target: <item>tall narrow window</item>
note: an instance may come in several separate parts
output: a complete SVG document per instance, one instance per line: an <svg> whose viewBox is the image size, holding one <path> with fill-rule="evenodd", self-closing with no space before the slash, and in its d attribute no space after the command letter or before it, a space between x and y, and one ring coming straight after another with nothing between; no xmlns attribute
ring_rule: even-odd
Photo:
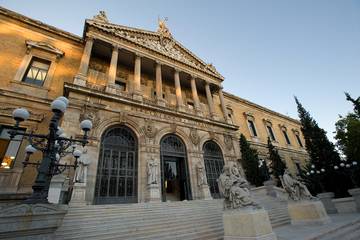
<svg viewBox="0 0 360 240"><path fill-rule="evenodd" d="M300 138L299 134L297 134L295 133L296 138L300 147L303 147L303 145Z"/></svg>
<svg viewBox="0 0 360 240"><path fill-rule="evenodd" d="M51 61L49 61L37 58L33 58L30 63L30 64L22 81L26 83L27 83L39 86L43 86L45 80L49 70Z"/></svg>
<svg viewBox="0 0 360 240"><path fill-rule="evenodd" d="M248 125L252 136L256 137L257 135L256 129L253 121L252 120L248 120Z"/></svg>
<svg viewBox="0 0 360 240"><path fill-rule="evenodd" d="M274 134L271 126L266 126L268 133L269 136L271 141L275 141L275 135Z"/></svg>
<svg viewBox="0 0 360 240"><path fill-rule="evenodd" d="M290 145L291 143L286 131L287 130L282 130L284 137L286 141L286 143Z"/></svg>
<svg viewBox="0 0 360 240"><path fill-rule="evenodd" d="M12 167L19 149L20 145L21 145L22 137L21 135L18 135L13 138L13 140L10 140L10 138L9 131L12 129L1 126L0 127L0 161L1 163L0 168L8 169Z"/></svg>

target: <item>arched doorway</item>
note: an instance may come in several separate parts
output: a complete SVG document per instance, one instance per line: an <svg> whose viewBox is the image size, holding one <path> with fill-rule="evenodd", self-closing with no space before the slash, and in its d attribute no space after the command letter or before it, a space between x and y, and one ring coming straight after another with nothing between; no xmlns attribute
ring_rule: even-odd
<svg viewBox="0 0 360 240"><path fill-rule="evenodd" d="M138 148L137 139L133 131L129 128L125 126L119 126L108 129L102 136L100 150L95 190L95 204L129 203L137 202L137 187L138 165L138 153L137 155Z"/></svg>
<svg viewBox="0 0 360 240"><path fill-rule="evenodd" d="M207 141L203 146L205 168L206 172L207 179L210 190L211 196L214 198L219 198L221 197L218 186L217 181L220 175L224 165L224 162L222 152L218 144L213 141Z"/></svg>
<svg viewBox="0 0 360 240"><path fill-rule="evenodd" d="M174 201L191 200L191 194L188 168L187 159L186 148L182 140L177 136L173 134L170 134L163 137L160 144L161 156L161 173L162 195L162 201Z"/></svg>

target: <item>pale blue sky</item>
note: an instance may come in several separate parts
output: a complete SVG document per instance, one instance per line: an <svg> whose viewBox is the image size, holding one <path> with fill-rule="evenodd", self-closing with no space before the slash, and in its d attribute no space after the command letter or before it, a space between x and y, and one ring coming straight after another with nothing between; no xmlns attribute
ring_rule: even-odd
<svg viewBox="0 0 360 240"><path fill-rule="evenodd" d="M292 96L296 95L330 137L335 128L334 124L340 114L345 114L353 108L345 100L343 92L347 91L355 97L360 96L360 0L333 0L321 1L305 0L299 1L293 0L205 1L185 0L167 1L149 0L137 1L133 0L121 1L41 1L37 0L27 1L12 0L8 1L0 0L0 5L15 11L81 36L85 18L90 18L100 10L105 10L111 22L149 30L156 30L158 17L169 17L168 26L174 37L194 53L207 62L211 62L225 78L224 85L225 90L239 96L284 114L297 118L296 106Z"/></svg>

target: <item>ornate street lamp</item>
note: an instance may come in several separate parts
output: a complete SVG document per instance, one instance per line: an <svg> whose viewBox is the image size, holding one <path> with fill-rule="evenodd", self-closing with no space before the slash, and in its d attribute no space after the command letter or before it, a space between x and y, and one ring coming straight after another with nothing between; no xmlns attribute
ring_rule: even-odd
<svg viewBox="0 0 360 240"><path fill-rule="evenodd" d="M31 114L24 108L19 108L13 111L13 117L16 122L13 130L9 132L11 139L18 135L24 136L30 143L25 149L26 153L26 157L23 163L25 167L29 165L36 166L38 173L34 185L32 186L33 192L31 196L24 203L48 203L48 192L51 180L53 176L59 174L72 167L76 169L78 163L78 159L81 155L81 151L76 149L76 143L80 144L84 147L88 142L88 134L92 127L92 122L89 120L84 120L80 123L80 127L84 132L82 139L67 138L63 130L58 125L69 103L68 99L62 96L56 99L51 103L51 107L53 114L49 126L49 130L48 134L42 134L26 133L19 131L19 126L20 122L27 120ZM74 156L75 160L73 165L61 164L59 159L71 153ZM42 151L42 160L34 162L29 161L30 156L37 151Z"/></svg>
<svg viewBox="0 0 360 240"><path fill-rule="evenodd" d="M335 165L334 168L334 170L341 171L341 170L344 171L345 174L349 176L351 181L356 189L358 186L357 182L355 178L355 172L357 168L358 162L356 161L354 161L350 163L345 163L347 162L346 160L342 160L342 162L338 165L340 166Z"/></svg>

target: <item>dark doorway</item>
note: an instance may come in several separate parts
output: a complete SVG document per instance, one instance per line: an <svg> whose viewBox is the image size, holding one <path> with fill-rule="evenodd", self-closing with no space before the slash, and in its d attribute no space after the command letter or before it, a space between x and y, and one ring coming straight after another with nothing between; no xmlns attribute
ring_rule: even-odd
<svg viewBox="0 0 360 240"><path fill-rule="evenodd" d="M99 159L95 189L95 204L131 203L137 202L137 170L138 166L137 147L137 139L132 130L125 126L119 126L110 129L105 132L102 137L101 142Z"/></svg>
<svg viewBox="0 0 360 240"><path fill-rule="evenodd" d="M180 138L175 135L171 134L172 135L166 135L161 141L161 169L162 197L162 201L174 201L191 200L191 196L189 176L187 162L185 145L183 143Z"/></svg>
<svg viewBox="0 0 360 240"><path fill-rule="evenodd" d="M219 177L222 171L224 164L224 162L222 152L219 146L213 141L208 141L203 145L204 159L205 167L207 179L210 190L211 195L214 199L217 198L221 198L221 195L219 191L217 180Z"/></svg>

